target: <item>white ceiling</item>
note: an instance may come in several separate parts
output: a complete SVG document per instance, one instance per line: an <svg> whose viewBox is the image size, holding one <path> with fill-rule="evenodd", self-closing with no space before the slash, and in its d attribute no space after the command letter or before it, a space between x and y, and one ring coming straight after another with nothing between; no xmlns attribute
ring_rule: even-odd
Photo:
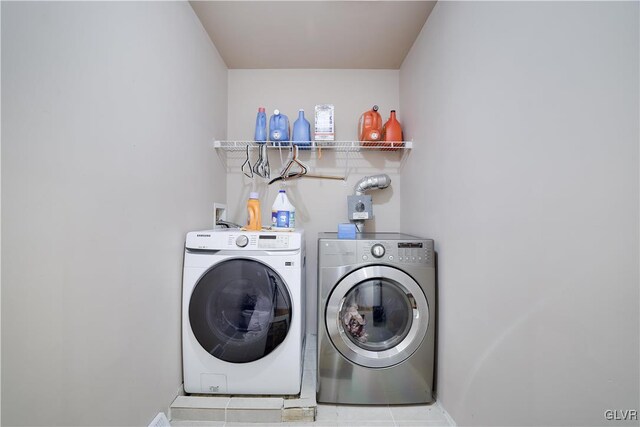
<svg viewBox="0 0 640 427"><path fill-rule="evenodd" d="M323 68L352 69L398 69L415 40L436 2L432 1L328 1L314 0L292 1L234 1L190 1L192 7L229 68L236 69Z"/></svg>

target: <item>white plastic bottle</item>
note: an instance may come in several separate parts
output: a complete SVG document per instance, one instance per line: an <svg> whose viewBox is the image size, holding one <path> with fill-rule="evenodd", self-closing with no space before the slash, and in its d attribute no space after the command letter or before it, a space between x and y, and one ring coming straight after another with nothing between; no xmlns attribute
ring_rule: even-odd
<svg viewBox="0 0 640 427"><path fill-rule="evenodd" d="M279 190L279 192L272 207L272 228L277 229L286 229L291 230L295 229L295 207L290 202L286 194L285 190Z"/></svg>

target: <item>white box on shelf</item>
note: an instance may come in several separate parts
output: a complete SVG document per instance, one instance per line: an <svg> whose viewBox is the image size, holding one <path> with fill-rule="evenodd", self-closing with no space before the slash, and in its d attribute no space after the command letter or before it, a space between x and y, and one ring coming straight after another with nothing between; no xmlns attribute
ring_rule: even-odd
<svg viewBox="0 0 640 427"><path fill-rule="evenodd" d="M314 141L334 141L335 139L334 104L320 104L315 106L315 115L314 128L315 126L314 137Z"/></svg>

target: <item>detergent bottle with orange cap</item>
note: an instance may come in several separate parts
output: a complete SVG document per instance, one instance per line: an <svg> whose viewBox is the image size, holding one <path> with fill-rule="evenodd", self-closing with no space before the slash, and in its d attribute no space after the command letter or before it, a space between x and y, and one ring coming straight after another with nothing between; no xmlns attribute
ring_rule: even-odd
<svg viewBox="0 0 640 427"><path fill-rule="evenodd" d="M247 203L248 219L246 229L253 231L262 231L261 210L259 196L258 192L251 192L249 199Z"/></svg>
<svg viewBox="0 0 640 427"><path fill-rule="evenodd" d="M396 110L391 110L389 120L384 124L383 131L383 138L385 147L389 147L383 149L386 151L394 151L403 146L403 135L402 128L400 123L396 117Z"/></svg>
<svg viewBox="0 0 640 427"><path fill-rule="evenodd" d="M361 115L359 122L358 131L359 139L364 146L369 145L373 145L372 142L377 142L382 140L382 126L383 124L382 119L378 111L378 106L374 105L371 110L367 111Z"/></svg>

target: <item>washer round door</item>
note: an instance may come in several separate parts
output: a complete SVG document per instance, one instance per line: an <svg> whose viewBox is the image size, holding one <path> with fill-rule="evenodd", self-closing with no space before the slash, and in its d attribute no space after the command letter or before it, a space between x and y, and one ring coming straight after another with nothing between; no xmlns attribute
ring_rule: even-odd
<svg viewBox="0 0 640 427"><path fill-rule="evenodd" d="M325 321L329 337L333 344L344 357L356 364L373 368L380 368L392 366L402 362L414 353L420 345L429 327L429 309L427 300L421 288L413 278L404 272L395 268L386 266L367 266L350 273L338 282L328 300L325 312Z"/></svg>
<svg viewBox="0 0 640 427"><path fill-rule="evenodd" d="M292 310L290 294L282 278L270 267L253 259L235 258L220 262L207 271L196 283L189 304L189 319L193 334L204 350L219 359L234 363L246 363L260 359L271 353L284 341L291 326Z"/></svg>

